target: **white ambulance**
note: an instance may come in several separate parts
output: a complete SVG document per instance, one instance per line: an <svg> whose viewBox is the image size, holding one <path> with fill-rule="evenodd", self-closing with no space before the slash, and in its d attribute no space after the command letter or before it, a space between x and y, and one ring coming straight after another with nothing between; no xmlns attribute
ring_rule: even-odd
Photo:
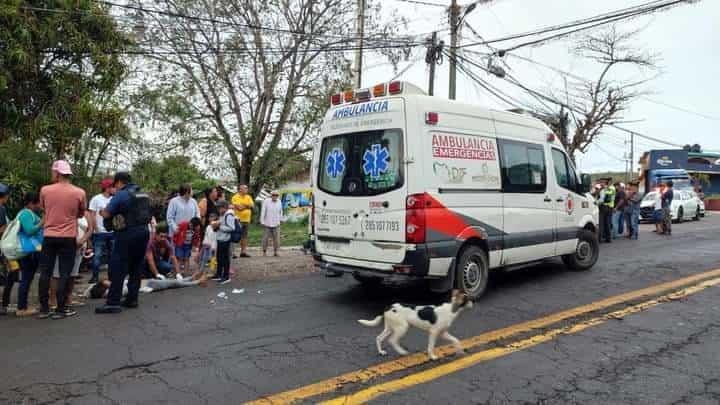
<svg viewBox="0 0 720 405"><path fill-rule="evenodd" d="M328 272L335 274L349 273L364 284L373 284L387 278L428 279L433 290L444 291L456 287L476 299L486 289L489 269L513 267L560 255L568 267L579 270L590 269L598 259L598 213L589 192L589 176L578 176L561 143L542 121L526 115L492 110L425 95L422 90L408 83L396 81L360 90L333 95L314 154L312 168L314 201L312 224L316 264Z"/></svg>

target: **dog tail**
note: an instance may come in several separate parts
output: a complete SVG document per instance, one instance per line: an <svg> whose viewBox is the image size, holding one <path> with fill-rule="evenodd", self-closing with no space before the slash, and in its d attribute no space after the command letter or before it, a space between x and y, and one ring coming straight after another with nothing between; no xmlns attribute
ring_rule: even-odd
<svg viewBox="0 0 720 405"><path fill-rule="evenodd" d="M372 320L358 320L359 323L365 326L372 327L379 326L381 323L383 319L383 315L379 315Z"/></svg>

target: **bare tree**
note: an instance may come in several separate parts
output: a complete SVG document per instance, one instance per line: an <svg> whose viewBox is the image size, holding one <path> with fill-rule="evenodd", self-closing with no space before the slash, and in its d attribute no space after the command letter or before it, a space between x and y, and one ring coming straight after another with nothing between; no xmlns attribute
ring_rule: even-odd
<svg viewBox="0 0 720 405"><path fill-rule="evenodd" d="M191 153L195 152L212 169L221 170L229 166L239 182L251 184L255 190L284 171L283 167L289 162L303 161L316 135L331 92L349 86L350 64L347 56L357 43L353 30L354 9L342 0L289 0L271 1L233 0L159 0L148 7L162 12L149 12L138 2L133 13L142 50L140 64L146 67L146 79L141 86L140 98L144 100L146 119L162 123L161 143L168 145L173 143ZM387 40L400 26L396 24L382 26L370 23L373 33L365 41L366 46L378 48L392 56L394 62L407 53L409 41ZM367 21L379 21L374 14ZM376 6L371 9L377 14L380 9Z"/></svg>
<svg viewBox="0 0 720 405"><path fill-rule="evenodd" d="M633 47L632 40L638 31L620 32L614 26L605 31L587 36L575 46L574 51L579 56L598 63L602 67L596 80L590 81L581 81L573 95L566 89L565 101L559 101L561 108L555 119L548 122L562 140L569 155L574 161L577 152L584 153L608 125L623 123L623 114L633 100L645 93L640 87L649 80L625 81L613 79L612 73L622 65L634 67L641 70L656 69L657 56ZM571 123L568 114L572 119L573 128L569 128Z"/></svg>

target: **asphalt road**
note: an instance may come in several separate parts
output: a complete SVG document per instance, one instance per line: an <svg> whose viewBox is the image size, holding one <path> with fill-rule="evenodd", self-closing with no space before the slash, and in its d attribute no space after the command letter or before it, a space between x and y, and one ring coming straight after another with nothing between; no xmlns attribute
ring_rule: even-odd
<svg viewBox="0 0 720 405"><path fill-rule="evenodd" d="M419 287L366 292L350 278L332 279L313 274L270 282L168 291L141 297L141 307L113 317L92 315L92 305L82 308L78 317L62 321L0 318L0 403L64 403L93 404L116 403L240 403L295 389L283 399L294 398L311 404L322 400L367 398L378 403L647 403L720 403L720 284L698 285L702 276L691 283L694 287L667 298L665 289L597 304L600 300L720 268L720 214L694 223L675 225L672 239L656 235L644 224L639 241L619 240L610 245L602 245L601 261L591 272L567 272L557 260L514 272L493 274L488 293L455 323L452 333L462 339L477 339L466 355L430 362L422 355L379 357L373 340L380 330L359 326L355 319L375 317L390 302L437 303L444 297L430 296ZM418 331L411 331L402 343L412 352L422 352L428 339ZM591 306L557 322L540 322L548 316L586 303ZM306 387L345 373L349 378L339 387L333 382ZM500 328L513 331L512 336L497 335ZM526 328L518 327L529 320L540 324ZM382 363L371 372L355 373ZM232 294L232 288L244 288L244 293ZM216 297L224 291L228 299Z"/></svg>

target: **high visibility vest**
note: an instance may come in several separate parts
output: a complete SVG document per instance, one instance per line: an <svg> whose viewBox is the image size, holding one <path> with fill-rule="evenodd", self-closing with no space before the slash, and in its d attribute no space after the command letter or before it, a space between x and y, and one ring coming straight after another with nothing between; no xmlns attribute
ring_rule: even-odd
<svg viewBox="0 0 720 405"><path fill-rule="evenodd" d="M614 208L615 204L615 200L616 190L614 186L610 185L606 190L605 188L605 197L607 201L609 198L609 202L604 202L604 205L608 206L610 208Z"/></svg>

